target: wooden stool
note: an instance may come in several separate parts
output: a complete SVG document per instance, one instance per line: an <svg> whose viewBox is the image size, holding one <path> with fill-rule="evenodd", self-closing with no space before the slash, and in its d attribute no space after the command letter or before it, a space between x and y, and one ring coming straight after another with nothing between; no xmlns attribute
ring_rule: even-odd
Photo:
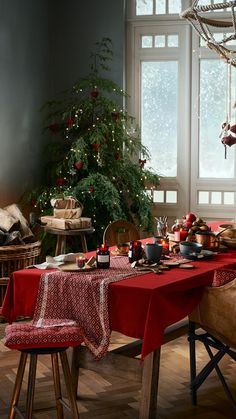
<svg viewBox="0 0 236 419"><path fill-rule="evenodd" d="M65 326L57 328L37 328L27 323L25 324L13 324L6 327L5 336L5 345L12 349L18 349L21 353L11 402L8 417L8 419L14 419L17 413L23 419L31 419L33 414L33 406L35 387L37 361L38 355L50 354L51 356L55 395L56 401L57 419L63 419L63 406L70 411L73 419L79 419L79 415L75 396L73 391L71 375L66 352L67 347L80 344L81 337L79 328L75 326ZM28 355L30 359L25 413L24 416L18 406L18 404ZM60 357L69 403L66 403L62 396L58 360L58 354Z"/></svg>
<svg viewBox="0 0 236 419"><path fill-rule="evenodd" d="M84 253L88 252L87 244L86 239L86 234L92 234L95 230L93 227L81 229L64 230L51 227L45 226L45 231L48 233L57 235L57 241L55 253L55 256L63 254L65 254L66 250L66 237L69 236L80 236L81 240L82 250Z"/></svg>

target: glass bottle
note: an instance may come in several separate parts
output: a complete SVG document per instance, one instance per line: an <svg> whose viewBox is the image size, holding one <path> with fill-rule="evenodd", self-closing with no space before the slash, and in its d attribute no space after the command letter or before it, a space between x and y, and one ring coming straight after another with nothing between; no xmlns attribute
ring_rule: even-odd
<svg viewBox="0 0 236 419"><path fill-rule="evenodd" d="M96 253L96 262L97 268L102 269L108 269L110 266L110 253L109 248L107 245L103 244L99 246Z"/></svg>
<svg viewBox="0 0 236 419"><path fill-rule="evenodd" d="M137 241L131 241L130 243L128 255L129 261L131 263L135 261L137 261L141 259L143 255L143 250L141 241L135 240Z"/></svg>

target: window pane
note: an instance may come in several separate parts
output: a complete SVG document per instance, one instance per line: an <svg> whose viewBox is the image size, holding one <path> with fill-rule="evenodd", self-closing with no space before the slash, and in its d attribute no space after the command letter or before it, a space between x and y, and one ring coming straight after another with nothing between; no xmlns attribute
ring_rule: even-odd
<svg viewBox="0 0 236 419"><path fill-rule="evenodd" d="M221 192L212 192L211 195L211 204L221 204L221 200L222 194Z"/></svg>
<svg viewBox="0 0 236 419"><path fill-rule="evenodd" d="M142 36L142 48L152 48L152 44L153 38L152 36Z"/></svg>
<svg viewBox="0 0 236 419"><path fill-rule="evenodd" d="M227 100L226 96L227 86L227 67L222 60L201 59L200 64L200 99L199 144L199 176L202 178L210 177L211 178L232 178L234 175L234 154L233 149L227 149L227 159L224 158L224 148L219 137L222 124L226 119L227 109Z"/></svg>
<svg viewBox="0 0 236 419"><path fill-rule="evenodd" d="M142 63L141 72L141 131L143 144L147 146L150 152L151 158L151 166L158 174L169 177L175 177L177 174L177 100L178 78L178 61L151 61Z"/></svg>
<svg viewBox="0 0 236 419"><path fill-rule="evenodd" d="M166 12L166 0L156 0L156 14L165 14Z"/></svg>
<svg viewBox="0 0 236 419"><path fill-rule="evenodd" d="M229 205L233 205L234 203L234 192L224 192L224 204Z"/></svg>
<svg viewBox="0 0 236 419"><path fill-rule="evenodd" d="M177 203L177 191L166 191L166 203Z"/></svg>
<svg viewBox="0 0 236 419"><path fill-rule="evenodd" d="M178 35L168 35L167 41L168 45L168 47L178 47Z"/></svg>
<svg viewBox="0 0 236 419"><path fill-rule="evenodd" d="M198 204L209 204L209 192L207 191L199 191L198 196Z"/></svg>
<svg viewBox="0 0 236 419"><path fill-rule="evenodd" d="M165 35L157 35L159 36L155 36L155 47L165 47Z"/></svg>
<svg viewBox="0 0 236 419"><path fill-rule="evenodd" d="M136 0L136 15L152 15L153 13L153 0Z"/></svg>
<svg viewBox="0 0 236 419"><path fill-rule="evenodd" d="M169 13L174 14L179 14L181 11L181 0L169 0Z"/></svg>
<svg viewBox="0 0 236 419"><path fill-rule="evenodd" d="M164 203L164 192L163 190L161 191L154 191L153 197L153 201L157 203Z"/></svg>

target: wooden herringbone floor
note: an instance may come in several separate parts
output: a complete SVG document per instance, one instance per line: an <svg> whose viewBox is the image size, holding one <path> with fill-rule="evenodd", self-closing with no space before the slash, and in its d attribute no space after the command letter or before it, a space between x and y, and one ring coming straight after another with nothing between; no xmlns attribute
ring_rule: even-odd
<svg viewBox="0 0 236 419"><path fill-rule="evenodd" d="M199 391L198 402L198 407L191 406L189 394L189 369L188 348L186 335L162 347L162 352L158 404L159 410L159 419L181 419L185 418L204 419L234 419L236 416L228 402L220 384L214 373L208 378ZM116 378L112 376L101 376L91 371L81 370L79 390L81 396L78 402L81 419L121 419L125 418L138 419L138 412L140 389L140 385L134 382ZM0 341L0 419L6 419L18 361L19 352L6 349ZM45 406L54 404L53 398L50 359L44 355L40 360L40 365L38 369L35 402L35 406L41 408ZM226 358L221 364L227 380L236 397L236 363ZM54 410L47 412L39 412L34 415L35 419L53 419L57 417ZM207 356L201 348L199 360L199 365L203 364ZM113 342L121 338L118 334L114 334ZM71 416L65 414L66 419ZM25 395L25 384L23 388ZM1 325L0 329L5 326Z"/></svg>

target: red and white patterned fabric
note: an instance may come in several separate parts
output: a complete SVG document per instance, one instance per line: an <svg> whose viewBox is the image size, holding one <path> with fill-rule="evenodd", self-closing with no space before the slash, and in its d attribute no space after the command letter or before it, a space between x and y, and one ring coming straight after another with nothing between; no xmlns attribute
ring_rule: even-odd
<svg viewBox="0 0 236 419"><path fill-rule="evenodd" d="M214 271L214 276L212 284L212 287L219 287L224 285L230 282L236 278L236 270L229 269L225 268L226 269L219 269Z"/></svg>
<svg viewBox="0 0 236 419"><path fill-rule="evenodd" d="M139 275L130 265L127 257L111 257L111 264L109 269L97 269L93 271L83 272L59 272L45 273L41 277L33 323L36 327L44 327L77 325L82 329L83 340L96 359L100 359L107 351L109 344L111 332L109 322L108 299L108 287L111 282L119 281L128 277Z"/></svg>
<svg viewBox="0 0 236 419"><path fill-rule="evenodd" d="M83 339L82 335L81 330L78 326L68 326L45 328L38 328L34 326L30 323L14 323L7 326L5 331L4 345L10 348L19 350L24 349L38 348L61 347L76 346L81 343Z"/></svg>

